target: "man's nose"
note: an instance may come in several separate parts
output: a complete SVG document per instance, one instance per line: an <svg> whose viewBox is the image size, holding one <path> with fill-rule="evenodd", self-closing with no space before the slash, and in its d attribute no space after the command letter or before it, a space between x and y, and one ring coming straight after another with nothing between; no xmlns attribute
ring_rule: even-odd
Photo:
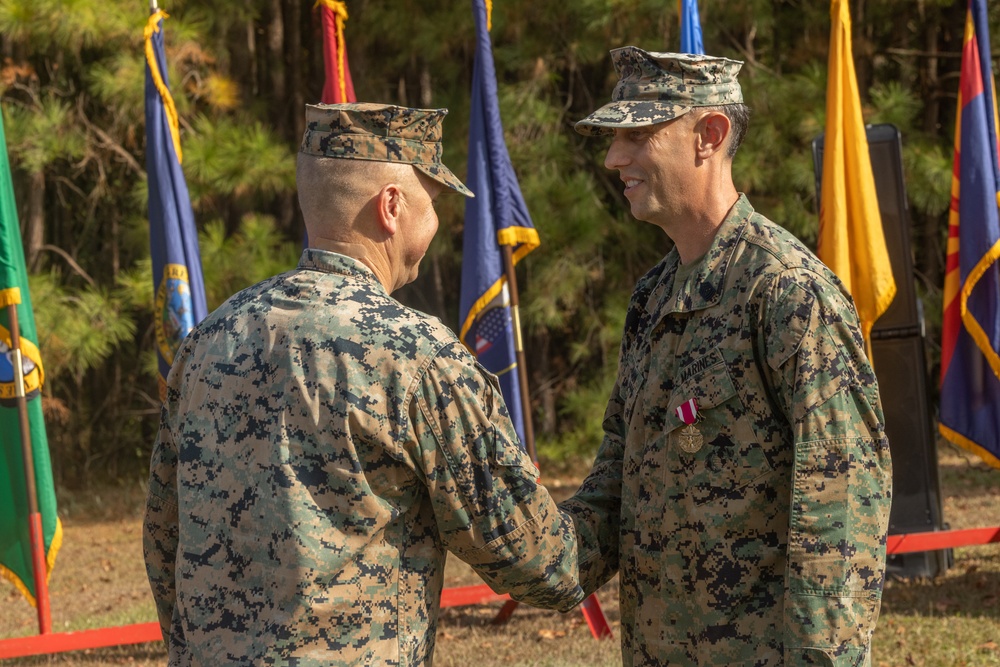
<svg viewBox="0 0 1000 667"><path fill-rule="evenodd" d="M609 169L619 169L627 164L628 160L627 153L616 135L608 149L604 163L605 167Z"/></svg>

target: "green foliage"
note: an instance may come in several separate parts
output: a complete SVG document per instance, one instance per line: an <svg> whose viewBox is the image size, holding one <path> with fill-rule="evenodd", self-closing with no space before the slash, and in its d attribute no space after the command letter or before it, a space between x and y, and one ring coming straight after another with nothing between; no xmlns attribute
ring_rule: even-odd
<svg viewBox="0 0 1000 667"><path fill-rule="evenodd" d="M562 403L561 415L571 426L565 428L553 436L541 437L538 442L538 454L550 462L571 464L592 460L603 439L603 430L602 425L605 406L615 382L616 369L612 363L604 367L604 375L585 386L568 393Z"/></svg>
<svg viewBox="0 0 1000 667"><path fill-rule="evenodd" d="M0 5L0 32L19 42L31 44L33 48L43 51L54 47L64 49L73 55L79 55L82 49L124 38L140 22L142 3L109 2L102 0L4 0Z"/></svg>
<svg viewBox="0 0 1000 667"><path fill-rule="evenodd" d="M241 227L237 233L227 236L223 224L219 221L213 221L207 224L199 237L208 306L211 311L238 291L264 279L295 267L301 250L301 246L282 237L276 227L272 217L258 215L248 215L243 219Z"/></svg>
<svg viewBox="0 0 1000 667"><path fill-rule="evenodd" d="M48 98L38 102L34 108L27 108L17 105L8 106L5 126L10 154L20 166L30 173L42 172L50 164L60 159L77 159L84 153L85 140L81 131L70 122L71 111L69 104L58 99Z"/></svg>
<svg viewBox="0 0 1000 667"><path fill-rule="evenodd" d="M77 386L81 383L85 373L105 362L120 344L132 338L136 332L136 325L125 309L126 303L118 297L99 288L89 286L79 289L73 289L61 284L60 276L54 273L31 275L30 283L41 352L48 383L57 382L63 377L71 378Z"/></svg>
<svg viewBox="0 0 1000 667"><path fill-rule="evenodd" d="M50 380L46 395L66 418L49 425L59 473L66 479L97 466L140 466L156 427L153 315L146 212L143 31L148 17L146 3L129 0L0 0L0 38L7 58L0 69L0 90L21 220L44 223L44 243L61 252L39 252L32 287ZM542 245L517 266L533 396L553 414L535 414L543 452L589 456L600 441L600 420L613 375L625 306L633 284L672 247L662 230L632 219L616 175L602 166L607 142L575 134L572 124L607 100L616 80L607 51L630 43L655 51L678 46L677 3L658 0L580 0L574 4L511 0L494 4L492 38L507 145ZM170 88L180 115L184 168L198 223L209 304L214 307L235 291L296 264L303 230L294 198L294 155L302 132L302 102L316 102L324 79L317 17L310 4L253 0L227 5L201 0L160 0L171 16L164 24ZM818 229L812 141L824 131L829 4L787 0L700 0L702 25L707 52L744 60L741 82L753 113L749 134L733 165L736 182L757 209L812 244ZM959 62L965 7L950 0L852 2L855 61L867 123L894 123L901 131L919 291L927 307L930 341L937 338ZM474 46L470 0L429 3L412 0L348 0L347 42L358 99L448 108L444 160L461 175L464 169ZM401 294L453 323L458 309L463 199L457 196L440 199L441 228L416 283ZM990 7L993 35L1000 35L1000 8Z"/></svg>
<svg viewBox="0 0 1000 667"><path fill-rule="evenodd" d="M104 62L99 62L87 70L86 77L89 91L97 101L114 108L120 121L132 126L143 121L145 76L145 56L139 49L131 52L121 52L110 57Z"/></svg>
<svg viewBox="0 0 1000 667"><path fill-rule="evenodd" d="M212 119L201 115L195 121L193 134L188 136L184 153L184 167L194 207L203 208L221 195L233 200L240 200L267 197L293 189L295 181L295 155L258 121L244 117Z"/></svg>
<svg viewBox="0 0 1000 667"><path fill-rule="evenodd" d="M154 309L154 292L152 284L152 260L148 256L136 262L129 270L119 273L116 279L117 297L122 303L124 307L151 317Z"/></svg>

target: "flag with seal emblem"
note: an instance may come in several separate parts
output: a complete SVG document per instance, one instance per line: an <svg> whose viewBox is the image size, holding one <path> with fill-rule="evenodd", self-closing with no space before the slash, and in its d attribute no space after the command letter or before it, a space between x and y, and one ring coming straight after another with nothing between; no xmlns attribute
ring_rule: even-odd
<svg viewBox="0 0 1000 667"><path fill-rule="evenodd" d="M496 76L489 30L490 17L483 0L474 0L473 7L476 29L476 51L473 75L467 177L467 184L477 196L466 200L463 237L463 254L460 305L460 338L486 368L498 376L507 408L520 438L525 443L524 417L518 379L514 324L501 250L502 245L511 246L514 264L541 243L526 206L506 147L500 115Z"/></svg>
<svg viewBox="0 0 1000 667"><path fill-rule="evenodd" d="M181 166L182 155L177 112L169 90L162 25L167 14L157 9L149 18L145 30L146 78L145 88L146 156L150 237L154 292L154 324L160 377L161 399L167 376L175 354L182 340L207 314L207 308L197 234L191 202Z"/></svg>
<svg viewBox="0 0 1000 667"><path fill-rule="evenodd" d="M30 506L21 447L20 418L17 410L11 335L8 306L16 305L28 417L38 510L41 518L46 580L51 573L62 541L62 528L58 519L50 457L40 395L44 380L44 369L40 355L15 202L2 119L0 119L0 431L4 453L0 458L0 576L9 579L34 607L38 603L33 575L29 517Z"/></svg>

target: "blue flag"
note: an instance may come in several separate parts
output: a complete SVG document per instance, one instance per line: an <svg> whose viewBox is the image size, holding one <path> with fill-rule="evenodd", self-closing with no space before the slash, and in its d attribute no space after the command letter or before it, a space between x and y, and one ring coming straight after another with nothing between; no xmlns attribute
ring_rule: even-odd
<svg viewBox="0 0 1000 667"><path fill-rule="evenodd" d="M679 8L681 31L681 41L680 52L690 54L705 54L704 49L697 0L679 0Z"/></svg>
<svg viewBox="0 0 1000 667"><path fill-rule="evenodd" d="M146 157L151 254L155 300L154 325L162 390L174 356L182 340L207 314L207 309L197 234L191 202L181 166L182 155L179 138L178 117L169 89L161 23L166 14L158 10L150 16L145 31L146 72L145 95L146 139Z"/></svg>
<svg viewBox="0 0 1000 667"><path fill-rule="evenodd" d="M940 431L948 440L978 454L990 465L1000 469L1000 262L1000 211L997 206L1000 195L1000 165L998 161L997 112L985 0L970 0L967 12L961 71L948 235L942 337Z"/></svg>
<svg viewBox="0 0 1000 667"><path fill-rule="evenodd" d="M516 359L515 336L508 289L500 245L511 245L514 264L540 244L528 212L505 143L499 110L497 83L488 24L489 18L483 0L473 0L477 40L472 89L467 183L477 196L466 200L460 309L460 338L486 368L499 377L505 401L519 436L524 442L524 422Z"/></svg>

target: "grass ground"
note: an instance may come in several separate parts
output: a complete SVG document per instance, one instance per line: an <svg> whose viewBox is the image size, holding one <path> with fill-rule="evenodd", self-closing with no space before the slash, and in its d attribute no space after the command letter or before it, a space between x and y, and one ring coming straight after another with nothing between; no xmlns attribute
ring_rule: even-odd
<svg viewBox="0 0 1000 667"><path fill-rule="evenodd" d="M938 578L888 582L873 650L873 667L1000 667L1000 544L955 550L953 567ZM56 631L78 630L155 620L155 613L144 574L140 542L140 522L143 491L139 486L111 490L102 495L61 497L60 508L65 530L64 546L50 581L53 623ZM580 611L561 614L520 606L506 626L490 624L501 604L445 609L441 616L435 661L436 667L608 667L621 664L617 589L614 581L597 594L616 637L610 641L593 641ZM1000 473L961 451L944 444L939 457L945 518L954 529L1000 524ZM60 665L66 667L95 667L103 665L160 666L166 661L161 645L149 644L5 661L3 665ZM33 611L10 585L0 582L0 638L27 636L36 631ZM473 572L453 559L447 570L447 586L478 583ZM555 496L564 497L573 491L580 480L569 476L549 482Z"/></svg>

